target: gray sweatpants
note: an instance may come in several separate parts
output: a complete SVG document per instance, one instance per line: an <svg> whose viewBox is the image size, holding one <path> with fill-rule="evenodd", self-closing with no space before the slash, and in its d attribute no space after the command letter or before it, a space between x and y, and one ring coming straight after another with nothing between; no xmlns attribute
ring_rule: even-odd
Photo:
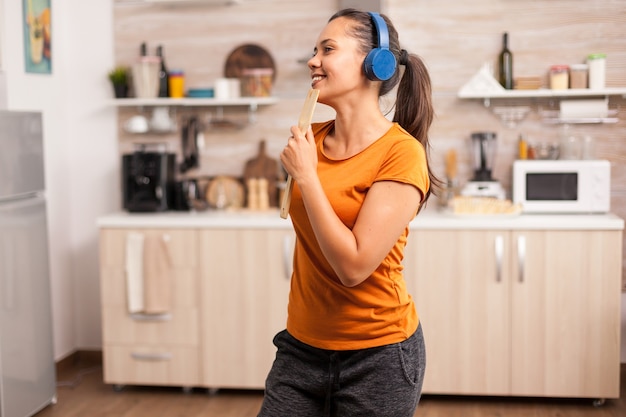
<svg viewBox="0 0 626 417"><path fill-rule="evenodd" d="M264 400L258 417L351 417L356 416L379 417L412 417L419 401L426 363L424 340L420 324L415 334L403 342L369 349L346 351L332 351L314 348L295 339L285 330L275 336L274 343L277 348L276 357L267 379Z"/></svg>

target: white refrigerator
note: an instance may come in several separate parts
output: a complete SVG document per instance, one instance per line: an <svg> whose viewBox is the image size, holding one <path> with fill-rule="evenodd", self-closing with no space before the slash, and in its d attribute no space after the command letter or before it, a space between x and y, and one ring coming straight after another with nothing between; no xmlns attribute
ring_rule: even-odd
<svg viewBox="0 0 626 417"><path fill-rule="evenodd" d="M0 417L30 417L49 404L56 402L55 370L51 311L47 223L43 153L42 117L40 113L26 112L0 111Z"/></svg>

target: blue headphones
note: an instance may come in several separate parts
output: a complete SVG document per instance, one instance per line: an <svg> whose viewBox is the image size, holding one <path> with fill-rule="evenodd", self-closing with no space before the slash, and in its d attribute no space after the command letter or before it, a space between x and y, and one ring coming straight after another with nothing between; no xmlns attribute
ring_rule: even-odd
<svg viewBox="0 0 626 417"><path fill-rule="evenodd" d="M365 58L363 65L365 74L367 78L373 81L385 81L391 78L395 72L397 64L395 57L389 48L389 33L388 28L383 18L377 13L369 12L377 32L378 46L370 51Z"/></svg>

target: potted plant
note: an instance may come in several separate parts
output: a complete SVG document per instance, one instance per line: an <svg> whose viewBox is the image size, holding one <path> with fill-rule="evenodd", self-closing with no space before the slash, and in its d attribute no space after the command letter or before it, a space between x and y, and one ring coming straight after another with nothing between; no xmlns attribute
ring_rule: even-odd
<svg viewBox="0 0 626 417"><path fill-rule="evenodd" d="M125 66L117 66L108 73L108 77L112 84L114 89L115 97L118 98L123 98L127 97L129 86L129 68Z"/></svg>

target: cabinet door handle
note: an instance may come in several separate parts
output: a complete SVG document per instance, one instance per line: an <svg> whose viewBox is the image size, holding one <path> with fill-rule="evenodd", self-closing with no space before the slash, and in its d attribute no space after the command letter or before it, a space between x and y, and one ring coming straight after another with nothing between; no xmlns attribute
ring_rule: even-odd
<svg viewBox="0 0 626 417"><path fill-rule="evenodd" d="M291 254L293 246L293 241L291 235L287 235L283 237L283 268L286 281L290 279L293 271L293 264L292 266L293 260Z"/></svg>
<svg viewBox="0 0 626 417"><path fill-rule="evenodd" d="M149 353L131 352L131 357L136 360L157 361L167 361L172 359L172 354L168 352L162 353Z"/></svg>
<svg viewBox="0 0 626 417"><path fill-rule="evenodd" d="M130 314L131 319L139 321L157 321L159 322L164 321L168 321L172 319L172 314L170 313L155 314L135 313Z"/></svg>
<svg viewBox="0 0 626 417"><path fill-rule="evenodd" d="M495 242L494 248L495 252L496 270L496 282L501 282L502 278L502 267L504 247L503 237L499 235L495 237Z"/></svg>
<svg viewBox="0 0 626 417"><path fill-rule="evenodd" d="M525 236L521 235L518 238L517 246L518 256L518 281L523 284L524 281L524 276L526 252L526 240Z"/></svg>

